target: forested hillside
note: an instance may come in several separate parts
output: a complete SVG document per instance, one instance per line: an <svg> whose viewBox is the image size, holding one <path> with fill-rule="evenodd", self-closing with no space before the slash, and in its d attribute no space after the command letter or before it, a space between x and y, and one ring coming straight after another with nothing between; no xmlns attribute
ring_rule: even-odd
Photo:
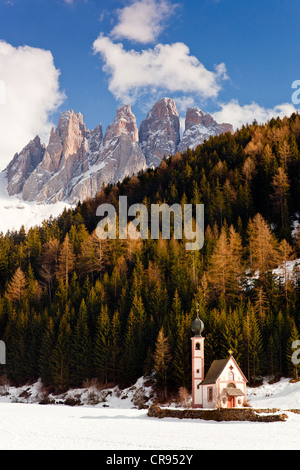
<svg viewBox="0 0 300 470"><path fill-rule="evenodd" d="M205 325L205 364L208 368L213 359L226 357L230 348L251 383L261 374L280 376L297 372L291 361L291 343L300 336L300 272L297 268L288 276L286 262L300 256L300 231L291 232L300 210L300 120L298 114L288 118L273 120L262 126L253 123L232 134L228 133L211 138L195 150L164 159L157 170L148 170L117 185L105 187L97 197L81 204L73 211L65 211L59 219L46 221L41 227L0 235L0 336L7 344L7 366L2 370L12 382L20 384L41 377L44 384L58 390L82 385L85 380L95 378L104 383L132 384L139 377L156 369L159 386L175 390L182 386L190 387L190 347L191 323L196 314L196 306ZM95 235L97 206L106 201L118 207L118 195L127 195L129 205L140 201L149 207L153 203L203 203L205 207L205 240L203 250L187 252L183 240L116 240L102 241ZM273 271L278 265L287 275L279 279Z"/></svg>

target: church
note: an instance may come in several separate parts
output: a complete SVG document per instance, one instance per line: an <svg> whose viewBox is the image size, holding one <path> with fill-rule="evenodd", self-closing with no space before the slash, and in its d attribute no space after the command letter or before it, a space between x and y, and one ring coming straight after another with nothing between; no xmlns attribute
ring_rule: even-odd
<svg viewBox="0 0 300 470"><path fill-rule="evenodd" d="M236 361L232 355L232 351L229 351L229 357L225 359L215 360L211 365L205 377L204 376L204 338L202 334L204 327L202 320L198 317L192 322L192 330L195 335L191 338L192 346L192 408L240 408L244 406L246 402L246 386L247 380Z"/></svg>

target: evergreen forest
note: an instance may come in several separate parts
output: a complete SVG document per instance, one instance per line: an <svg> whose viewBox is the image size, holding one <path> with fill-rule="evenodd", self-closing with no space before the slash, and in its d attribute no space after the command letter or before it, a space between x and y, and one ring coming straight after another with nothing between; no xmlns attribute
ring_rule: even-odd
<svg viewBox="0 0 300 470"><path fill-rule="evenodd" d="M65 210L59 218L48 220L38 227L0 234L0 338L6 342L8 363L0 369L13 384L20 385L40 379L46 386L55 391L62 391L72 387L81 387L86 380L96 379L103 384L133 385L140 376L154 374L158 387L172 392L191 385L191 324L198 313L204 324L206 371L213 360L227 357L230 349L251 385L257 383L263 375L276 379L285 376L297 378L297 367L291 361L293 341L300 339L300 268L296 261L300 256L300 153L300 117L295 113L289 118L273 119L263 126L255 122L236 131L211 138L195 149L165 157L158 168L148 170L114 185L105 186L95 198L79 203L74 210ZM118 197L126 195L129 204L142 203L150 209L150 204L204 204L205 216L204 247L198 251L186 251L185 240L169 239L149 240L100 240L95 232L99 219L96 215L97 206L104 203L113 204L118 210Z"/></svg>

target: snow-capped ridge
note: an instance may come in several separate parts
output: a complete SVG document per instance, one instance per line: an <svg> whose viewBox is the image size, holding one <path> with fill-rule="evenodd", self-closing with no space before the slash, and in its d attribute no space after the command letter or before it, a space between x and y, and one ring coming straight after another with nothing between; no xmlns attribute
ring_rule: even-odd
<svg viewBox="0 0 300 470"><path fill-rule="evenodd" d="M189 147L194 148L212 135L231 130L231 125L217 124L210 115L196 108L188 108L186 118L186 130L180 142L180 127L179 114L174 100L166 97L159 100L150 110L138 129L136 119L129 104L125 104L117 109L115 119L107 128L104 136L101 123L91 131L86 128L82 113L71 110L62 113L59 118L57 127L51 130L48 145L42 144L38 136L26 146L21 152L16 154L6 170L7 190L10 196L17 196L24 201L42 204L54 204L61 201L72 205L87 198L94 197L104 184L114 184L147 168L155 168L159 165L164 156L173 155L177 150L184 151Z"/></svg>

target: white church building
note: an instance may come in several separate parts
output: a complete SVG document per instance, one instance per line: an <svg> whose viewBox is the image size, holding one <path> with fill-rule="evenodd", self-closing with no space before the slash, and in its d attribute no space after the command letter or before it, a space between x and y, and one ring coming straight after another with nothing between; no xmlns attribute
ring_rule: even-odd
<svg viewBox="0 0 300 470"><path fill-rule="evenodd" d="M196 320L192 324L192 330L195 336L191 338L192 346L192 408L239 408L244 406L246 402L246 386L247 380L236 361L232 355L232 351L228 351L230 355L227 359L214 360L204 378L204 342L205 338L201 334L204 328L202 320L197 316Z"/></svg>

